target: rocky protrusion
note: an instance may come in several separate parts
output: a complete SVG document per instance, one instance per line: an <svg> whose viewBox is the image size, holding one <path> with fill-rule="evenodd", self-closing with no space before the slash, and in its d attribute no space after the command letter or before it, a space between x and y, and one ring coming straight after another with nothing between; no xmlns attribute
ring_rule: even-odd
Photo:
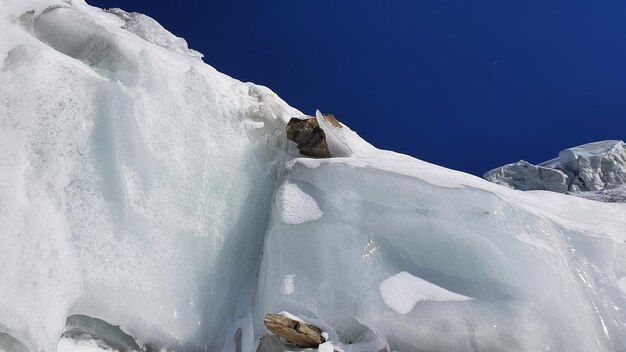
<svg viewBox="0 0 626 352"><path fill-rule="evenodd" d="M293 117L287 124L287 138L297 143L297 147L302 155L322 158L326 158L330 157L330 153L327 142L324 130L320 128L318 120L314 117L303 119Z"/></svg>
<svg viewBox="0 0 626 352"><path fill-rule="evenodd" d="M327 341L322 335L322 331L316 326L292 319L286 316L274 313L267 313L264 319L264 323L269 331L291 343L299 347L306 348L318 348L320 344L321 344Z"/></svg>

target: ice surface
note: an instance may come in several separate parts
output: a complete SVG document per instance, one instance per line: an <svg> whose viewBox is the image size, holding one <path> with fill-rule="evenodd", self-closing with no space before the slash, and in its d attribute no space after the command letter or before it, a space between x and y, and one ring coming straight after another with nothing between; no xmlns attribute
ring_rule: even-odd
<svg viewBox="0 0 626 352"><path fill-rule="evenodd" d="M356 140L346 139L357 146L351 157L322 160L299 158L288 160L285 182L309 183L310 194L325 211L322 219L293 227L278 221L276 213L272 217L266 240L257 296L257 323L262 312L286 309L304 316L314 316L336 328L343 341L353 339L361 321L389 340L393 350L537 350L550 348L560 350L621 350L624 342L624 298L614 280L624 262L621 257L626 239L624 206L595 203L554 193L518 192L487 183L477 178L442 168L391 152L379 151ZM383 283L400 272L406 272L449 292L474 299L465 301L439 302L417 300L399 313L387 305L380 289ZM295 274L298 279L296 293L287 297L278 295L285 274Z"/></svg>
<svg viewBox="0 0 626 352"><path fill-rule="evenodd" d="M109 348L109 347L97 341L92 339L74 340L75 339L62 338L59 342L56 352L116 352L119 350Z"/></svg>
<svg viewBox="0 0 626 352"><path fill-rule="evenodd" d="M236 317L240 296L255 275L279 164L276 153L284 147L284 120L299 113L266 88L240 82L223 75L189 55L152 44L125 29L119 17L76 1L5 1L0 21L2 70L0 74L0 244L0 331L12 336L34 351L51 351L55 349L69 315L82 314L118 325L141 343L185 349L203 348L218 349ZM245 127L246 121L262 122L264 127L252 130Z"/></svg>
<svg viewBox="0 0 626 352"><path fill-rule="evenodd" d="M90 339L97 340L100 344L112 349L123 351L139 351L142 349L137 344L133 337L124 332L119 326L114 326L103 320L82 315L72 315L67 318L66 325L62 337L71 339L80 340L87 336Z"/></svg>
<svg viewBox="0 0 626 352"><path fill-rule="evenodd" d="M560 168L566 172L571 179L570 186L570 191L596 191L618 187L626 184L626 146L625 142L612 140L586 144L578 147L566 149L559 153Z"/></svg>
<svg viewBox="0 0 626 352"><path fill-rule="evenodd" d="M460 178L452 172L438 180L444 185L460 182L458 187L438 186L417 178L374 168L351 165L351 161L317 161L314 169L308 159L299 159L292 163L286 182L308 183L312 195L324 209L324 218L295 226L282 223L273 214L266 240L257 299L257 326L263 312L285 310L306 316L314 316L334 327L343 341L352 339L359 327L356 318L388 338L392 348L403 350L539 350L548 348L564 350L618 350L623 347L624 298L607 272L624 264L624 214L601 221L587 219L599 226L588 232L569 218L566 196L553 193L522 193L491 185L467 175ZM450 292L474 299L465 301L437 302L404 298L410 302L397 311L388 305L379 288L398 272L406 272ZM296 274L297 290L290 296L279 295L286 274ZM599 239L603 222L615 240ZM444 170L421 163L425 176ZM625 207L599 204L596 213ZM571 206L586 205L588 201L577 199ZM544 204L560 204L552 209ZM356 154L356 165L362 162ZM418 294L429 294L427 288Z"/></svg>
<svg viewBox="0 0 626 352"><path fill-rule="evenodd" d="M176 351L256 351L258 338L267 333L261 320L266 312L288 311L328 332L329 344L344 351L414 350L552 350L617 351L626 350L626 296L622 277L626 277L626 205L602 203L546 192L519 192L399 154L374 148L346 126L335 127L316 114L326 132L334 159L308 159L291 152L284 133L287 119L303 115L266 88L233 80L203 63L177 39L149 18L118 11L108 13L79 1L4 0L0 22L0 269L0 348L17 352L100 350L102 342L86 336L97 331L110 341L131 336L139 346ZM119 329L95 329L67 317L87 316ZM68 329L80 340L59 337ZM616 168L602 174L619 176Z"/></svg>

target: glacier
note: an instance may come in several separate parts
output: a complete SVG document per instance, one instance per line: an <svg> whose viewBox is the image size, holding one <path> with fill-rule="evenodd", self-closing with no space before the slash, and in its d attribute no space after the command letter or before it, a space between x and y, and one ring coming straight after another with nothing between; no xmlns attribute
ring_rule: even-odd
<svg viewBox="0 0 626 352"><path fill-rule="evenodd" d="M502 351L626 350L626 204L608 204L546 191L520 192L407 156L373 147L344 125L330 123L317 111L316 116L327 137L333 158L319 159L300 157L294 143L286 141L285 126L290 117L306 117L265 87L232 79L204 63L200 54L149 17L116 9L104 11L79 0L2 0L0 24L0 351L101 351L106 348L181 351L256 351L266 331L262 321L265 313L285 311L323 328L329 339L319 350L358 351Z"/></svg>
<svg viewBox="0 0 626 352"><path fill-rule="evenodd" d="M602 201L622 201L626 196L624 189L626 185L626 142L615 140L609 140L590 143L562 150L558 157L536 165L531 164L523 160L496 168L485 173L484 178L492 182L519 190L546 190L563 193L568 192L579 196Z"/></svg>

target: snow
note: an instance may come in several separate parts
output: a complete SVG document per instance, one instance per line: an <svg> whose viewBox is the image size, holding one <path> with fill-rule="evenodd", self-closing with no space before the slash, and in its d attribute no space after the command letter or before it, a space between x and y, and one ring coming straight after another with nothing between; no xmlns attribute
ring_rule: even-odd
<svg viewBox="0 0 626 352"><path fill-rule="evenodd" d="M559 157L536 165L523 161L505 165L485 173L485 179L498 184L521 190L547 190L557 192L569 192L574 195L599 201L620 202L624 197L620 197L621 192L613 190L622 187L626 184L626 145L623 141L610 140L591 143L563 150L559 153Z"/></svg>
<svg viewBox="0 0 626 352"><path fill-rule="evenodd" d="M281 293L285 295L290 295L294 294L295 290L295 283L294 285L295 274L288 274L284 276L283 280L283 284L281 288Z"/></svg>
<svg viewBox="0 0 626 352"><path fill-rule="evenodd" d="M264 87L237 81L204 64L187 45L144 15L96 9L80 1L4 0L0 24L0 269L0 347L10 343L14 351L97 351L102 342L129 338L158 350L256 351L257 339L267 333L262 321L267 312L287 311L322 328L329 336L327 347L345 351L400 350L550 350L618 351L626 349L626 296L623 292L626 263L626 204L604 203L543 191L520 192L397 153L376 149L346 126L334 127L317 111L315 115L326 132L333 159L301 158L284 137L288 118L304 115ZM59 339L66 330L91 331L92 321L105 322L97 338Z"/></svg>
<svg viewBox="0 0 626 352"><path fill-rule="evenodd" d="M286 317L293 320L300 322L305 322L303 319L297 316L286 311L282 311L278 313L278 314Z"/></svg>
<svg viewBox="0 0 626 352"><path fill-rule="evenodd" d="M328 342L321 344L318 349L319 352L333 352L335 351L335 347L331 342Z"/></svg>
<svg viewBox="0 0 626 352"><path fill-rule="evenodd" d="M380 293L385 304L390 308L400 314L408 314L418 302L425 301L441 302L452 301L462 301L471 300L471 298L451 292L429 282L405 272L401 272L384 280L380 285Z"/></svg>
<svg viewBox="0 0 626 352"><path fill-rule="evenodd" d="M617 286L608 273L626 263L622 258L626 236L625 205L600 203L551 192L520 192L499 186L473 176L450 170L392 152L378 150L361 141L344 125L345 140L352 154L340 158L312 159L292 155L286 162L285 182L304 186L324 211L324 222L305 223L295 227L285 225L275 213L271 217L262 258L255 318L257 334L264 332L259 326L263 312L284 310L315 317L334 327L341 327L341 337L349 340L355 336L363 321L376 333L388 337L391 347L427 350L470 350L475 349L538 350L547 348L569 350L621 350L624 297L615 294ZM286 274L295 274L298 279L298 291L287 298L277 296ZM436 288L458 300L427 301L428 294ZM394 294L385 281L402 283Z"/></svg>
<svg viewBox="0 0 626 352"><path fill-rule="evenodd" d="M568 190L567 179L567 175L559 170L541 166L536 166L522 160L518 162L494 169L486 173L484 177L488 181L508 187L525 191L530 190L546 190L556 192L565 192Z"/></svg>
<svg viewBox="0 0 626 352"><path fill-rule="evenodd" d="M299 113L266 88L237 81L218 72L190 55L151 43L127 30L119 17L76 1L40 1L5 1L0 19L2 69L0 76L0 247L3 252L0 256L0 330L16 338L33 351L51 351L57 346L68 316L82 314L120 325L142 344L200 346L213 350L225 344L223 327L236 320L239 297L255 275L278 170L277 154L286 144L283 137L284 120ZM246 120L265 127L251 130L245 127Z"/></svg>
<svg viewBox="0 0 626 352"><path fill-rule="evenodd" d="M118 350L108 348L108 346L93 339L77 340L65 338L61 338L57 347L57 352L117 352Z"/></svg>
<svg viewBox="0 0 626 352"><path fill-rule="evenodd" d="M609 140L605 141L601 141L592 143L588 143L580 146L565 149L559 153L559 161L561 165L577 159L582 158L590 159L596 157L600 157L612 153L619 152L623 148L624 142L617 140Z"/></svg>
<svg viewBox="0 0 626 352"><path fill-rule="evenodd" d="M278 210L281 221L287 224L301 224L310 221L316 220L321 218L323 214L314 198L302 190L297 184L288 182L281 185L276 196Z"/></svg>
<svg viewBox="0 0 626 352"><path fill-rule="evenodd" d="M577 192L572 194L579 197L603 202L618 203L626 203L626 185L611 188L607 188L597 191Z"/></svg>
<svg viewBox="0 0 626 352"><path fill-rule="evenodd" d="M194 58L201 59L203 54L188 48L187 42L182 38L177 37L165 29L157 22L153 19L145 15L135 12L129 13L118 8L114 8L106 11L119 16L125 23L123 28L149 42L157 45L169 50L182 53Z"/></svg>

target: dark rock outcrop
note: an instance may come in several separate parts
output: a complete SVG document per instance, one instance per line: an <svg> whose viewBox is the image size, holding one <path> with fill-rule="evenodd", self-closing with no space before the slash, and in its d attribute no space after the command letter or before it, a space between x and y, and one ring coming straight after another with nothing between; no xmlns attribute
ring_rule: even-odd
<svg viewBox="0 0 626 352"><path fill-rule="evenodd" d="M322 336L322 332L318 327L299 321L295 320L283 315L272 313L267 313L264 319L264 323L269 331L291 343L299 347L308 348L316 348L327 340Z"/></svg>
<svg viewBox="0 0 626 352"><path fill-rule="evenodd" d="M294 118L293 118L287 123L287 138L297 143L297 147L302 155L323 158L331 157L324 130L320 128L318 121L315 117L304 119Z"/></svg>

